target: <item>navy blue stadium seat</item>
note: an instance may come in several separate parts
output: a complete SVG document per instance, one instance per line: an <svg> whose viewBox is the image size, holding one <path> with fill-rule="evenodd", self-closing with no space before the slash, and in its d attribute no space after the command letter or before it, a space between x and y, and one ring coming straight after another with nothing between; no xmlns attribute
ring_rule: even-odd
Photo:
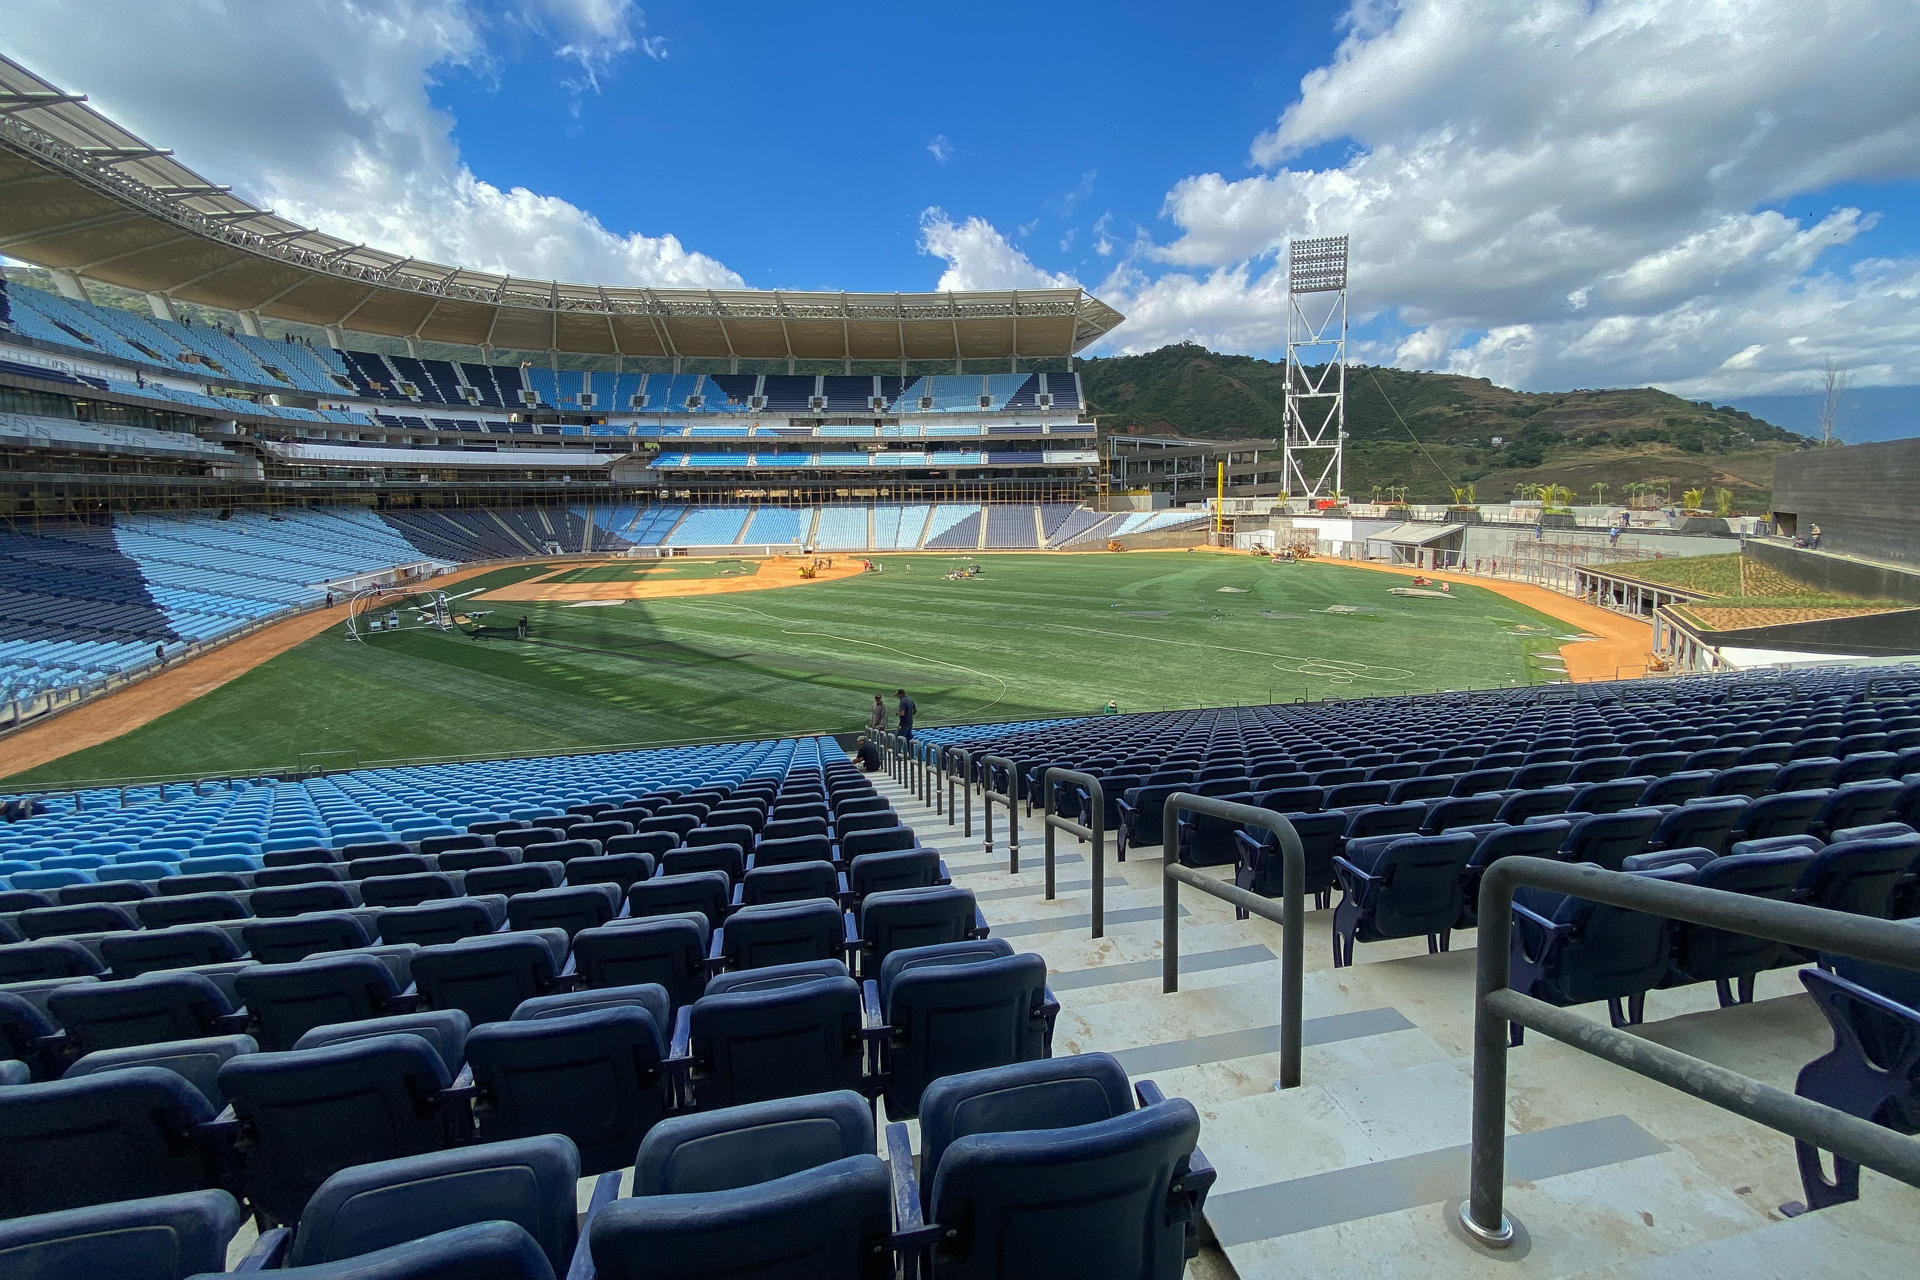
<svg viewBox="0 0 1920 1280"><path fill-rule="evenodd" d="M1674 980L1678 982L1714 981L1722 1007L1752 1001L1755 975L1767 969L1796 961L1791 950L1768 939L1677 921L1672 923ZM1695 871L1689 881L1703 887L1778 900L1791 900L1815 854L1810 849L1713 858Z"/></svg>
<svg viewBox="0 0 1920 1280"><path fill-rule="evenodd" d="M158 1067L133 1067L69 1079L0 1089L0 1205L10 1217L219 1187L222 1176L220 1143L210 1128L217 1112L203 1094L177 1072Z"/></svg>
<svg viewBox="0 0 1920 1280"><path fill-rule="evenodd" d="M843 876L830 861L812 861L756 868L746 874L735 887L733 903L735 907L789 903L822 898L839 900L847 895ZM867 855L871 858L890 855Z"/></svg>
<svg viewBox="0 0 1920 1280"><path fill-rule="evenodd" d="M144 928L161 929L169 926L246 919L250 914L248 906L231 892L211 891L202 893L168 897L158 897L135 904L135 913Z"/></svg>
<svg viewBox="0 0 1920 1280"><path fill-rule="evenodd" d="M431 1009L461 1009L476 1024L507 1019L522 1000L555 991L568 952L568 935L561 929L539 929L478 937L421 949L412 961L411 972L421 1001Z"/></svg>
<svg viewBox="0 0 1920 1280"><path fill-rule="evenodd" d="M847 873L848 893L857 901L873 893L893 889L929 887L950 882L950 878L938 853L927 849L910 849L864 854L849 861Z"/></svg>
<svg viewBox="0 0 1920 1280"><path fill-rule="evenodd" d="M391 908L382 912L377 920L381 941L388 944L409 943L424 946L453 942L467 937L482 936L497 931L505 920L507 912L506 898L495 895L424 902L412 907Z"/></svg>
<svg viewBox="0 0 1920 1280"><path fill-rule="evenodd" d="M895 950L987 936L988 929L971 890L949 885L915 889L889 890L870 894L858 905L858 950L862 976L877 976L886 957Z"/></svg>
<svg viewBox="0 0 1920 1280"><path fill-rule="evenodd" d="M627 892L628 914L632 917L682 913L695 910L705 916L711 927L718 927L724 920L732 888L723 872L707 871L682 875L662 875L631 885Z"/></svg>
<svg viewBox="0 0 1920 1280"><path fill-rule="evenodd" d="M240 948L227 930L208 924L184 924L109 935L100 940L101 955L116 978L132 978L146 973L228 961L240 958Z"/></svg>
<svg viewBox="0 0 1920 1280"><path fill-rule="evenodd" d="M70 1079L137 1066L161 1067L179 1074L203 1094L216 1110L226 1105L217 1085L218 1070L227 1061L237 1056L258 1051L257 1043L247 1035L227 1035L147 1044L123 1048L96 1051L82 1056L66 1069L61 1078Z"/></svg>
<svg viewBox="0 0 1920 1280"><path fill-rule="evenodd" d="M1642 1020L1645 994L1669 976L1671 922L1662 917L1524 885L1515 890L1511 942L1512 989L1561 1007L1606 1000L1614 1027L1635 1024ZM1688 880L1694 874L1689 866L1633 873L1659 879ZM1516 1045L1522 1042L1523 1028L1512 1023L1509 1040Z"/></svg>
<svg viewBox="0 0 1920 1280"><path fill-rule="evenodd" d="M293 1046L298 1051L400 1034L418 1037L432 1048L450 1073L458 1075L465 1058L467 1041L473 1029L470 1020L459 1010L416 1011L315 1027L303 1033Z"/></svg>
<svg viewBox="0 0 1920 1280"><path fill-rule="evenodd" d="M888 1116L897 1120L916 1116L925 1087L942 1076L1050 1057L1054 1023L1060 1006L1046 986L1046 964L1038 954L1017 955L1004 939L977 939L896 950L885 958L878 977L864 984L870 1020L884 1024L884 1036L878 1040Z"/></svg>
<svg viewBox="0 0 1920 1280"><path fill-rule="evenodd" d="M865 1050L861 989L835 961L819 965L781 966L726 976L743 980L736 988L723 977L714 979L708 994L695 1001L676 1028L673 1057L689 1059L689 1083L693 1100L702 1109L842 1089L863 1090Z"/></svg>
<svg viewBox="0 0 1920 1280"><path fill-rule="evenodd" d="M605 924L621 913L622 895L618 886L611 884L586 884L565 886L514 895L507 902L507 918L511 928L518 932L559 929L569 938L581 930Z"/></svg>
<svg viewBox="0 0 1920 1280"><path fill-rule="evenodd" d="M61 1277L97 1277L114 1280L182 1280L197 1272L224 1271L228 1246L243 1222L244 1212L231 1195L220 1189L166 1195L0 1220L0 1273L21 1280L57 1280Z"/></svg>
<svg viewBox="0 0 1920 1280"><path fill-rule="evenodd" d="M623 893L634 883L651 878L657 872L654 855L642 853L613 853L590 857L576 858L565 866L566 883L571 885L592 884L613 884ZM472 880L469 876L469 892L473 891Z"/></svg>
<svg viewBox="0 0 1920 1280"><path fill-rule="evenodd" d="M659 874L687 874L708 871L719 871L727 875L730 884L737 884L742 877L746 864L745 846L739 843L727 842L702 845L685 845L662 854L658 861Z"/></svg>
<svg viewBox="0 0 1920 1280"><path fill-rule="evenodd" d="M249 898L248 908L252 915L260 919L285 918L317 913L351 910L361 905L358 887L330 880L315 883L256 888Z"/></svg>
<svg viewBox="0 0 1920 1280"><path fill-rule="evenodd" d="M408 984L397 975L392 964L365 951L316 956L286 964L264 964L251 967L236 975L234 985L249 1014L248 1031L265 1049L277 1051L291 1049L303 1033L317 1026L377 1017L403 1011L402 994Z"/></svg>
<svg viewBox="0 0 1920 1280"><path fill-rule="evenodd" d="M239 1018L217 985L205 976L191 973L161 972L121 981L64 986L48 994L48 1010L66 1031L71 1050L80 1054L165 1041L192 1039L240 1030Z"/></svg>
<svg viewBox="0 0 1920 1280"><path fill-rule="evenodd" d="M734 970L844 958L847 939L841 909L835 900L817 898L799 901L745 906L734 912L713 938L713 957Z"/></svg>
<svg viewBox="0 0 1920 1280"><path fill-rule="evenodd" d="M1657 830L1664 816L1658 809L1637 808L1617 812L1573 817L1571 827L1562 844L1562 859L1571 862L1592 862L1610 870L1619 870L1623 858L1642 851Z"/></svg>
<svg viewBox="0 0 1920 1280"><path fill-rule="evenodd" d="M1460 918L1464 903L1465 868L1479 841L1471 833L1455 832L1437 836L1381 835L1350 842L1333 864L1343 895L1333 914L1335 966L1351 965L1355 942L1426 935L1430 952L1447 950L1449 934Z"/></svg>
<svg viewBox="0 0 1920 1280"><path fill-rule="evenodd" d="M1807 864L1797 888L1797 896L1810 904L1830 909L1883 918L1891 916L1895 889L1907 878L1920 854L1920 834L1840 841L1820 849Z"/></svg>
<svg viewBox="0 0 1920 1280"><path fill-rule="evenodd" d="M289 1280L554 1280L555 1272L539 1242L517 1224L501 1221L484 1221L338 1261L284 1269L275 1273ZM211 1272L189 1280L219 1280Z"/></svg>
<svg viewBox="0 0 1920 1280"><path fill-rule="evenodd" d="M711 931L707 916L696 911L620 920L574 935L573 957L578 974L591 990L653 983L665 988L675 1009L696 999L705 988Z"/></svg>
<svg viewBox="0 0 1920 1280"><path fill-rule="evenodd" d="M1855 972L1855 980L1809 968L1801 970L1801 979L1830 1025L1834 1040L1831 1051L1802 1068L1794 1091L1801 1096L1907 1134L1920 1133L1920 988L1911 973L1870 966L1867 973ZM1818 1149L1796 1140L1796 1153L1809 1209L1818 1209L1858 1199L1859 1173L1857 1164L1836 1155L1831 1177L1825 1172ZM1884 975L1895 976L1900 999L1859 980Z"/></svg>
<svg viewBox="0 0 1920 1280"><path fill-rule="evenodd" d="M561 863L536 861L517 863L502 867L483 867L464 873L464 888L467 893L477 895L501 895L510 899L519 895L559 887L567 873Z"/></svg>

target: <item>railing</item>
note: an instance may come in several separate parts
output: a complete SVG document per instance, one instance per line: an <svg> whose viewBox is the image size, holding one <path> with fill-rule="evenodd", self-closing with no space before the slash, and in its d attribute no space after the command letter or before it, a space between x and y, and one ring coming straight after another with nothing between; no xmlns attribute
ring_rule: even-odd
<svg viewBox="0 0 1920 1280"><path fill-rule="evenodd" d="M1593 901L1818 951L1830 951L1920 971L1920 933L1901 923L1527 856L1514 856L1493 862L1482 880L1479 899L1470 1193L1458 1216L1472 1238L1491 1248L1504 1248L1515 1239L1515 1228L1504 1211L1508 1026L1517 1023L1782 1133L1920 1187L1920 1141L1886 1128L1524 994L1510 987L1511 912L1515 888L1527 884Z"/></svg>
<svg viewBox="0 0 1920 1280"><path fill-rule="evenodd" d="M1163 994L1178 991L1178 890L1183 884L1282 926L1283 931L1281 955L1280 1088L1293 1088L1301 1083L1304 899L1304 850L1295 829L1283 815L1265 809L1179 791L1166 800L1163 816L1164 877L1163 882ZM1177 862L1178 818L1182 811L1205 814L1274 833L1282 861L1282 899L1277 909L1272 900Z"/></svg>
<svg viewBox="0 0 1920 1280"><path fill-rule="evenodd" d="M993 853L993 809L996 802L1004 804L1007 812L1009 834L1008 839L1009 873L1019 873L1019 834L1017 806L1020 794L1020 772L1014 761L1004 756L985 754L980 757L980 786L982 794L984 852L990 859ZM1007 790L1003 792L994 790L992 777L994 768L1003 768L1008 775Z"/></svg>
<svg viewBox="0 0 1920 1280"><path fill-rule="evenodd" d="M1044 847L1044 899L1050 901L1056 897L1056 831L1064 830L1090 843L1090 899L1091 937L1097 939L1104 935L1105 843L1104 793L1100 779L1089 773L1054 765L1043 774L1041 800ZM1053 811L1059 783L1070 783L1087 788L1091 803L1090 824L1083 824Z"/></svg>
<svg viewBox="0 0 1920 1280"><path fill-rule="evenodd" d="M957 779L963 813L963 837L970 838L972 834L973 816L973 758L971 752L961 747L948 745L944 750L947 784L947 817L949 826L953 825L955 808L955 784ZM957 759L959 772L953 771L952 764Z"/></svg>

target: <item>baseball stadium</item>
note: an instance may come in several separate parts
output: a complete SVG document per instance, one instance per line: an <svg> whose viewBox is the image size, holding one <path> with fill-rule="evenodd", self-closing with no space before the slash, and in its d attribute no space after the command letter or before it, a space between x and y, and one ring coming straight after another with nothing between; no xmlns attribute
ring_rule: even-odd
<svg viewBox="0 0 1920 1280"><path fill-rule="evenodd" d="M0 57L0 253L29 266L0 289L0 1277L181 1279L254 1270L364 1280L746 1277L1201 1280L1302 1275L1795 1276L1912 1268L1920 1223L1920 520L1860 495L1920 480L1913 440L1780 455L1766 516L1554 503L1363 503L1342 492L1347 239L1293 242L1285 435L1209 449L1105 428L1079 366L1127 317L1084 289L877 293L678 289L521 278L384 251L254 206L52 81Z"/></svg>

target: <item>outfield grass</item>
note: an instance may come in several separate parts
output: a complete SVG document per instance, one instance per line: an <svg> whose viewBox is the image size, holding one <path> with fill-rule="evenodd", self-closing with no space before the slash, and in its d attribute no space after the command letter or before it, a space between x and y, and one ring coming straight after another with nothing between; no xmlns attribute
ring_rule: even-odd
<svg viewBox="0 0 1920 1280"><path fill-rule="evenodd" d="M752 572L752 562L740 559L709 560L668 559L628 561L580 567L547 579L552 583L616 582L703 579L736 576Z"/></svg>
<svg viewBox="0 0 1920 1280"><path fill-rule="evenodd" d="M984 577L957 583L943 578L964 556L881 556L882 572L805 587L586 607L513 605L531 618L530 642L408 631L350 644L337 631L314 638L191 704L117 739L9 779L20 786L101 777L202 774L293 765L326 752L329 766L430 755L539 752L586 746L856 729L876 692L913 691L924 725L1089 713L1113 699L1123 711L1416 692L1529 682L1529 655L1556 649L1568 626L1478 587L1456 585L1452 601L1390 595L1403 578L1326 563L1274 567L1261 559L1202 553L1133 553L1109 556L1012 555L983 557ZM504 569L460 585L462 593L544 573L540 566Z"/></svg>

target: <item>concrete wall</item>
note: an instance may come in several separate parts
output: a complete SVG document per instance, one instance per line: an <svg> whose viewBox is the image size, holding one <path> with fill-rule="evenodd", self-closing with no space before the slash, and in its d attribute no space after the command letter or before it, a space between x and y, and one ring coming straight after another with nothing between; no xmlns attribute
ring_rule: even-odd
<svg viewBox="0 0 1920 1280"><path fill-rule="evenodd" d="M1892 600L1920 604L1920 569L1905 572L1896 567L1852 559L1838 553L1828 553L1825 537L1820 550L1801 549L1775 541L1751 540L1744 544L1744 553L1756 563L1772 568L1792 579L1826 592L1878 600ZM1915 648L1920 649L1920 636L1916 637Z"/></svg>
<svg viewBox="0 0 1920 1280"><path fill-rule="evenodd" d="M1799 452L1780 456L1775 462L1773 509L1785 532L1807 537L1811 523L1822 525L1821 549L1920 567L1920 468L1920 437Z"/></svg>
<svg viewBox="0 0 1920 1280"><path fill-rule="evenodd" d="M1920 610L1908 610L1864 617L1818 620L1764 627L1701 633L1701 639L1709 645L1792 651L1805 653L1854 655L1876 657L1904 657L1920 653Z"/></svg>

